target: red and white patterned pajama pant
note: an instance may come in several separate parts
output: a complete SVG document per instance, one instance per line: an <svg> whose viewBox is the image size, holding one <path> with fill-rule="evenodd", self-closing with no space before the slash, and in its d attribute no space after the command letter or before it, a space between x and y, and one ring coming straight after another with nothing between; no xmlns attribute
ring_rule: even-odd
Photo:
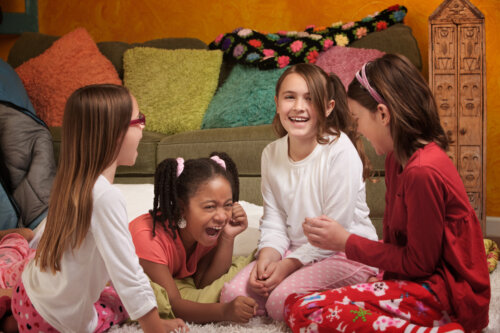
<svg viewBox="0 0 500 333"><path fill-rule="evenodd" d="M319 292L304 294L292 294L286 299L284 314L287 323L294 332L374 332L378 331L389 332L463 332L463 327L456 323L451 323L448 315L434 294L425 286L417 283L406 281L379 281L371 283L365 283Z"/></svg>

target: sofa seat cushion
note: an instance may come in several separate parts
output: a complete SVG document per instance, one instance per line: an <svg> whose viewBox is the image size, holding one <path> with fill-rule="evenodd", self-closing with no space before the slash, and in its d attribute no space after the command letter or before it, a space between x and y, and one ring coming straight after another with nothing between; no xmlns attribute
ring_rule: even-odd
<svg viewBox="0 0 500 333"><path fill-rule="evenodd" d="M143 131L143 136L138 147L138 157L134 166L118 166L116 174L119 176L134 178L135 177L142 182L152 182L152 178L155 172L157 161L156 154L157 150L157 146L161 139L165 137L165 135L148 131ZM54 154L56 162L58 161L60 151L61 139L61 127L50 127L54 150Z"/></svg>
<svg viewBox="0 0 500 333"><path fill-rule="evenodd" d="M252 126L232 128L209 129L180 133L163 138L158 145L158 163L167 158L171 158L182 157L186 159L208 156L212 152L227 152L233 159L237 165L240 176L251 176L260 177L260 158L262 151L266 145L276 139L276 137L272 129L271 125L261 125L259 126Z"/></svg>

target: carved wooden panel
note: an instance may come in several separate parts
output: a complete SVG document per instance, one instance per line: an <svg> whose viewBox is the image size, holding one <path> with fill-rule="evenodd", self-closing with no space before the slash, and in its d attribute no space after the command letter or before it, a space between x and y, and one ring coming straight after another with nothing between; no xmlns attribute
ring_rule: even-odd
<svg viewBox="0 0 500 333"><path fill-rule="evenodd" d="M482 176L481 171L481 146L461 146L460 149L459 172L466 189L470 189L479 190L481 187L481 180Z"/></svg>
<svg viewBox="0 0 500 333"><path fill-rule="evenodd" d="M484 62L485 56L484 15L468 0L444 0L429 18L429 84L434 94L442 126L450 142L450 147L448 155L453 161L461 177L465 187L471 204L482 223L484 233L485 219L485 209L486 121L485 66Z"/></svg>
<svg viewBox="0 0 500 333"><path fill-rule="evenodd" d="M456 147L455 145L450 145L449 149L447 153L447 154L452 161L455 166L458 170L457 164L457 162L456 155L457 157Z"/></svg>
<svg viewBox="0 0 500 333"><path fill-rule="evenodd" d="M445 117L456 117L456 97L457 93L456 80L456 76L451 74L437 74L434 78L434 92L438 109L440 116Z"/></svg>
<svg viewBox="0 0 500 333"><path fill-rule="evenodd" d="M450 144L456 144L457 142L457 118L455 117L444 117L440 115L440 117L441 123L446 134L450 142Z"/></svg>
<svg viewBox="0 0 500 333"><path fill-rule="evenodd" d="M481 119L477 117L460 117L458 121L459 125L457 136L457 143L460 145L481 145L482 141L482 129L483 125Z"/></svg>
<svg viewBox="0 0 500 333"><path fill-rule="evenodd" d="M435 52L433 53L434 59L433 66L436 71L441 71L454 70L456 62L456 47L455 43L456 39L456 27L453 25L441 25L434 27L433 39L432 43L433 43Z"/></svg>
<svg viewBox="0 0 500 333"><path fill-rule="evenodd" d="M460 26L459 29L460 53L460 71L476 71L481 70L482 61L481 32L481 26L477 25L470 26Z"/></svg>
<svg viewBox="0 0 500 333"><path fill-rule="evenodd" d="M483 200L480 192L467 192L468 197L472 207L475 211L477 216L482 216L482 209L483 205L482 202Z"/></svg>
<svg viewBox="0 0 500 333"><path fill-rule="evenodd" d="M481 90L482 82L481 75L477 74L471 74L467 75L459 75L459 95L460 93L459 102L459 110L461 116L465 116L480 117L482 108L481 102L482 98L482 88Z"/></svg>

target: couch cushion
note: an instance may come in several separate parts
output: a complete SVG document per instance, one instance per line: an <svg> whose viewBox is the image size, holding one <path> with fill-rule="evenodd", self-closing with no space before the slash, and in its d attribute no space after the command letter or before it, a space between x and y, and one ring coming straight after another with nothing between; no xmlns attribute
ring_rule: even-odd
<svg viewBox="0 0 500 333"><path fill-rule="evenodd" d="M152 47L164 49L207 49L207 45L199 39L193 38L164 38L147 41L142 43L129 43L118 41L106 41L98 42L97 45L101 53L107 57L114 65L119 75L120 79L123 79L123 53L127 50L134 47ZM34 32L25 32L16 40L9 53L7 62L14 68L19 66L26 61L41 54L53 44L60 37Z"/></svg>
<svg viewBox="0 0 500 333"><path fill-rule="evenodd" d="M181 133L163 138L158 145L158 163L167 158L185 157L185 159L202 157L207 156L212 152L216 151L228 153L236 163L241 176L260 176L260 157L263 149L267 144L276 139L276 137L270 125L263 125L261 126L252 126L227 129L217 129L199 130L185 133Z"/></svg>
<svg viewBox="0 0 500 333"><path fill-rule="evenodd" d="M152 47L160 49L207 49L207 45L199 39L193 38L165 38L161 39L157 39L148 41L141 43L128 43L116 41L108 41L98 42L97 44L100 50L113 64L117 70L119 76L123 79L124 72L123 65L123 56L124 52L131 48L140 47Z"/></svg>
<svg viewBox="0 0 500 333"><path fill-rule="evenodd" d="M124 83L136 98L141 110L148 118L148 130L167 134L171 134L198 129L200 128L203 116L216 89L223 55L220 51L196 50L166 50L144 47L127 50L124 55Z"/></svg>
<svg viewBox="0 0 500 333"><path fill-rule="evenodd" d="M143 182L150 183L155 172L158 163L156 156L157 150L157 146L161 139L165 137L164 135L158 133L147 131L143 131L143 136L138 147L138 157L134 166L118 166L116 173L117 175L127 177L131 182ZM55 161L58 162L61 142L61 127L50 127L54 150ZM128 182L125 178L122 182ZM137 181L132 180L137 179Z"/></svg>
<svg viewBox="0 0 500 333"><path fill-rule="evenodd" d="M349 47L359 48L376 49L381 50L387 53L397 53L406 56L418 69L422 70L422 65L421 56L417 41L412 34L412 30L410 27L403 24L396 24L385 30L369 34L361 39L355 41L350 44Z"/></svg>
<svg viewBox="0 0 500 333"><path fill-rule="evenodd" d="M274 101L275 89L275 84L285 69L277 69L265 71L242 65L236 65L225 82L213 98L204 116L202 126L203 129L212 128L220 128L261 125L271 123L276 112Z"/></svg>
<svg viewBox="0 0 500 333"><path fill-rule="evenodd" d="M66 100L75 89L91 84L105 83L122 84L115 69L109 60L100 53L95 43L85 29L79 28L67 34L53 43L51 47L40 55L27 61L16 69L39 116L48 126L61 126Z"/></svg>

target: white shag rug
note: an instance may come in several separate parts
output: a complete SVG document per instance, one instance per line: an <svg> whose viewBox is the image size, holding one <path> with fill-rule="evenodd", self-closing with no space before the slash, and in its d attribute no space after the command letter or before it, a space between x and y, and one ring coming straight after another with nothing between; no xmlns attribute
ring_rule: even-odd
<svg viewBox="0 0 500 333"><path fill-rule="evenodd" d="M271 333L292 332L284 323L279 322L275 322L271 319L266 317L256 317L251 319L249 323L245 324L238 324L226 322L206 324L203 325L188 323L191 333L259 333L266 332ZM127 202L127 206L129 221L140 215L146 213L152 208L153 198L153 185L149 184L115 184L123 193ZM243 201L241 203L247 214L249 225L248 229L237 237L234 252L235 255L244 255L250 253L256 246L259 235L258 229L260 216L262 215L262 207ZM491 299L489 313L489 325L482 333L500 333L500 264L490 276L491 286ZM143 332L141 328L136 324L129 324L110 329L109 332L118 333L136 333ZM237 242L238 238L245 238L244 242Z"/></svg>

